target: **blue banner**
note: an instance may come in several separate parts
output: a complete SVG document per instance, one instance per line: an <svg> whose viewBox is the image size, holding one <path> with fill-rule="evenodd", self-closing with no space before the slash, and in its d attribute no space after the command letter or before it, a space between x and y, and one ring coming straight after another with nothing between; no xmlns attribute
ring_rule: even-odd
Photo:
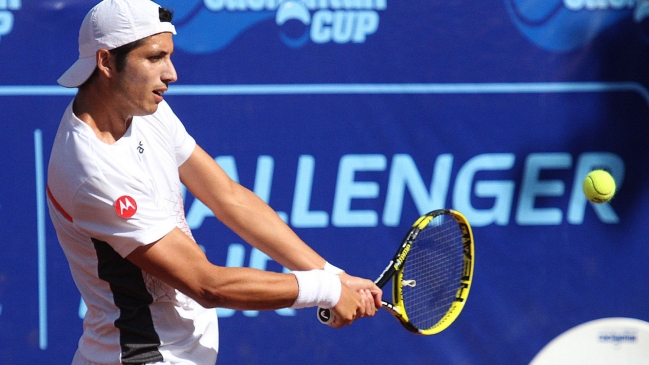
<svg viewBox="0 0 649 365"><path fill-rule="evenodd" d="M553 339L577 325L603 318L620 317L649 321L649 295L641 278L649 276L646 215L649 202L647 180L649 125L649 6L637 0L513 0L400 2L385 0L165 0L158 3L173 9L176 28L174 61L179 79L164 96L194 138L232 177L264 199L307 242L332 263L355 275L376 278L416 217L434 208L449 207L461 211L473 225L476 243L475 278L466 307L456 322L443 333L429 337L410 335L385 311L338 331L319 324L314 310L238 311L220 308L220 364L356 364L402 362L416 364L528 364ZM85 310L46 210L44 189L49 153L60 118L75 92L56 85L56 79L78 58L77 39L80 22L95 2L84 0L42 1L0 0L0 115L6 135L0 147L0 210L2 245L0 256L0 364L69 364L77 346ZM195 237L214 264L282 271L282 267L226 229L201 202L189 194L185 198L186 217ZM617 181L618 193L609 204L588 203L581 189L583 178L594 168L608 169ZM639 335L624 335L625 344L642 343Z"/></svg>

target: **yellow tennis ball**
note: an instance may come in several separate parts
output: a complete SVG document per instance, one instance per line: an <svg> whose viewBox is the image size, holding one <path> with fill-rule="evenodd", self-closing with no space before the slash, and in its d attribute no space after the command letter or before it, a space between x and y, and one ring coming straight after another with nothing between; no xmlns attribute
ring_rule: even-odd
<svg viewBox="0 0 649 365"><path fill-rule="evenodd" d="M583 191L588 200L595 203L603 203L609 201L614 195L616 191L616 183L612 176L606 170L594 170L587 175L583 182Z"/></svg>

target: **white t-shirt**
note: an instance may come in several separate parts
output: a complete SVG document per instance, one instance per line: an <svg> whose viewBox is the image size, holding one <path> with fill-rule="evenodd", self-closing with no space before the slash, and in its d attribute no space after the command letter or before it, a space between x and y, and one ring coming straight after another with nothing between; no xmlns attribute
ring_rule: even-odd
<svg viewBox="0 0 649 365"><path fill-rule="evenodd" d="M114 364L127 363L198 364L215 364L218 348L218 328L215 310L204 308L194 301L131 263L125 257L136 248L157 241L177 226L191 237L191 233L185 219L181 184L178 169L190 156L197 145L165 101L153 115L135 117L125 135L112 145L99 140L92 129L72 113L72 102L65 111L54 142L48 169L48 207L61 245L68 260L73 278L88 308L84 321L84 329L75 358L79 363Z"/></svg>

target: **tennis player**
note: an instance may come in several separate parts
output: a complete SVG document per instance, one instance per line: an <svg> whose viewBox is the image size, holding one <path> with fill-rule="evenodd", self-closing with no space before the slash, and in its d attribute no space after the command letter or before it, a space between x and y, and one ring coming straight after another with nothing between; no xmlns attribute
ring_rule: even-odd
<svg viewBox="0 0 649 365"><path fill-rule="evenodd" d="M373 316L380 307L381 290L369 280L351 276L331 265L301 240L270 207L250 191L230 179L211 157L197 145L163 98L169 84L176 81L177 75L170 58L174 48L172 37L175 32L170 12L148 0L104 0L89 11L82 23L79 34L79 58L58 80L60 85L79 90L62 117L50 157L47 190L50 215L76 284L88 308L84 321L84 329L72 364L215 364L218 351L218 329L215 306L244 310L272 310L285 307L298 308L317 306L332 308L336 317L335 328L348 325L360 317ZM184 215L181 184L213 211L216 217L249 243L292 271L287 274L240 268L221 267L211 264L193 238Z"/></svg>

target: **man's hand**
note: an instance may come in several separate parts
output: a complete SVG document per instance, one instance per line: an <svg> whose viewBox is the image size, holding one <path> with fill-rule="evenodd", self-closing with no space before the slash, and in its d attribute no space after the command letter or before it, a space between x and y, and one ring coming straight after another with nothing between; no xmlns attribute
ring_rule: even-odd
<svg viewBox="0 0 649 365"><path fill-rule="evenodd" d="M341 297L337 305L331 308L334 319L330 326L337 328L348 325L359 318L370 316L374 316L381 306L382 290L375 285L371 280L351 276L343 272L340 276L342 287Z"/></svg>
<svg viewBox="0 0 649 365"><path fill-rule="evenodd" d="M368 301L368 309L365 314L365 316L372 316L381 308L382 296L382 291L373 281L353 276L352 276L344 272L339 275L342 283L358 293Z"/></svg>

